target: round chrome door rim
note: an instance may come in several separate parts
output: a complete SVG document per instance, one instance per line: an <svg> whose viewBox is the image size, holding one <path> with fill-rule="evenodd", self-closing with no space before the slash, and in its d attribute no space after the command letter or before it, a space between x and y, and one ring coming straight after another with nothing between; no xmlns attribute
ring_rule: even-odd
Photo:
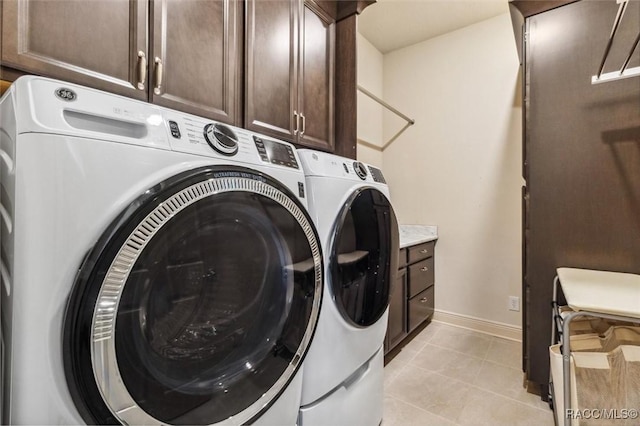
<svg viewBox="0 0 640 426"><path fill-rule="evenodd" d="M255 193L266 197L278 203L293 215L307 238L313 257L316 287L310 321L297 352L287 368L274 385L249 407L222 422L245 423L258 414L281 392L296 371L301 360L309 345L318 317L322 287L322 261L319 246L313 229L307 218L297 204L281 191L265 182L253 179L240 177L224 177L204 180L181 190L160 204L140 222L121 247L110 266L101 285L94 311L91 330L91 359L95 379L104 402L115 417L126 424L162 424L163 422L147 414L136 402L125 387L118 365L115 348L115 323L121 296L131 269L146 246L160 229L182 210L191 205L208 197L227 192L238 191Z"/></svg>

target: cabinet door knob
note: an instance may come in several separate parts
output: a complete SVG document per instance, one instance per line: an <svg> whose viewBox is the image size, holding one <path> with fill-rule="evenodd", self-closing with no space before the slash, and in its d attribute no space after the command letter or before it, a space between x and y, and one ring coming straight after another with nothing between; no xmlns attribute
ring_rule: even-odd
<svg viewBox="0 0 640 426"><path fill-rule="evenodd" d="M306 128L306 117L302 114L300 114L300 115L302 119L302 129L300 133L300 136L303 136L305 132Z"/></svg>
<svg viewBox="0 0 640 426"><path fill-rule="evenodd" d="M425 254L429 251L426 249L422 249L421 248L420 253Z"/></svg>
<svg viewBox="0 0 640 426"><path fill-rule="evenodd" d="M428 298L426 297L424 297L420 299L421 304L422 303L426 303L428 300Z"/></svg>
<svg viewBox="0 0 640 426"><path fill-rule="evenodd" d="M143 51L139 51L138 54L137 71L138 77L137 88L140 90L145 90L145 86L147 69L147 64L146 55Z"/></svg>
<svg viewBox="0 0 640 426"><path fill-rule="evenodd" d="M294 113L295 124L294 135L297 135L299 130L299 119L300 117L298 113L294 109L293 115Z"/></svg>
<svg viewBox="0 0 640 426"><path fill-rule="evenodd" d="M426 267L422 267L421 270L423 272L424 272L428 271L428 267L424 266Z"/></svg>
<svg viewBox="0 0 640 426"><path fill-rule="evenodd" d="M163 66L162 59L158 57L155 57L155 74L154 79L155 83L154 92L157 96L161 94L162 87L163 71Z"/></svg>

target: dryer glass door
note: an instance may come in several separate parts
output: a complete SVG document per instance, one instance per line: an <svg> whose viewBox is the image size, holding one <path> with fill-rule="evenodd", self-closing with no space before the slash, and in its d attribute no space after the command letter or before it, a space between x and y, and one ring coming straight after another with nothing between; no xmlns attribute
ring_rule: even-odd
<svg viewBox="0 0 640 426"><path fill-rule="evenodd" d="M347 321L354 325L362 327L370 326L379 320L387 308L392 283L397 266L399 247L398 225L392 206L384 194L373 188L362 188L353 194L344 205L334 227L330 267L331 288L340 312Z"/></svg>
<svg viewBox="0 0 640 426"><path fill-rule="evenodd" d="M85 408L90 420L105 423L115 421L131 424L167 423L174 424L214 424L220 422L246 423L256 418L274 402L296 373L310 341L317 319L322 283L321 255L315 232L307 215L292 194L277 182L249 170L223 172L207 169L160 184L158 194L146 197L134 211L118 219L114 229L108 231L86 267L90 269L78 282L69 308L67 344L80 350L67 361L67 373L75 391L76 401Z"/></svg>

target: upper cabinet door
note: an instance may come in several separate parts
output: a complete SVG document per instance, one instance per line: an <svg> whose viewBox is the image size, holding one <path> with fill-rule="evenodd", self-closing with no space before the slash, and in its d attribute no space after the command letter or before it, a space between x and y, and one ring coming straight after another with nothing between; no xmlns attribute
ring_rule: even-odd
<svg viewBox="0 0 640 426"><path fill-rule="evenodd" d="M294 1L246 0L246 65L245 88L245 128L294 142L296 137L299 123L296 119L297 109L297 78L298 20L296 16L298 12L298 3Z"/></svg>
<svg viewBox="0 0 640 426"><path fill-rule="evenodd" d="M308 147L334 151L334 125L335 23L329 14L312 1L293 0L289 1L247 0L246 41L246 54L245 127Z"/></svg>
<svg viewBox="0 0 640 426"><path fill-rule="evenodd" d="M238 86L241 82L240 67L242 16L242 3L238 0L154 0L153 5L152 35L153 39L150 60L150 97L153 103L207 117L231 124L239 125L241 117Z"/></svg>
<svg viewBox="0 0 640 426"><path fill-rule="evenodd" d="M299 103L302 115L301 128L299 134L299 143L306 146L330 151L334 151L334 91L335 25L332 19L314 3L306 2L302 11L300 70L300 92Z"/></svg>
<svg viewBox="0 0 640 426"><path fill-rule="evenodd" d="M60 0L4 0L2 19L2 63L21 70L77 83L140 99L147 99L146 81L148 2L141 0L110 0L90 1Z"/></svg>

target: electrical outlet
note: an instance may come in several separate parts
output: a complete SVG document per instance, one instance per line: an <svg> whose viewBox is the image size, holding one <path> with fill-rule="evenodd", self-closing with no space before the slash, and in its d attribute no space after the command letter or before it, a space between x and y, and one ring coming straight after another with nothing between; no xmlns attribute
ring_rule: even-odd
<svg viewBox="0 0 640 426"><path fill-rule="evenodd" d="M520 298L516 296L509 296L508 301L508 308L510 311L514 311L519 312L520 310Z"/></svg>

